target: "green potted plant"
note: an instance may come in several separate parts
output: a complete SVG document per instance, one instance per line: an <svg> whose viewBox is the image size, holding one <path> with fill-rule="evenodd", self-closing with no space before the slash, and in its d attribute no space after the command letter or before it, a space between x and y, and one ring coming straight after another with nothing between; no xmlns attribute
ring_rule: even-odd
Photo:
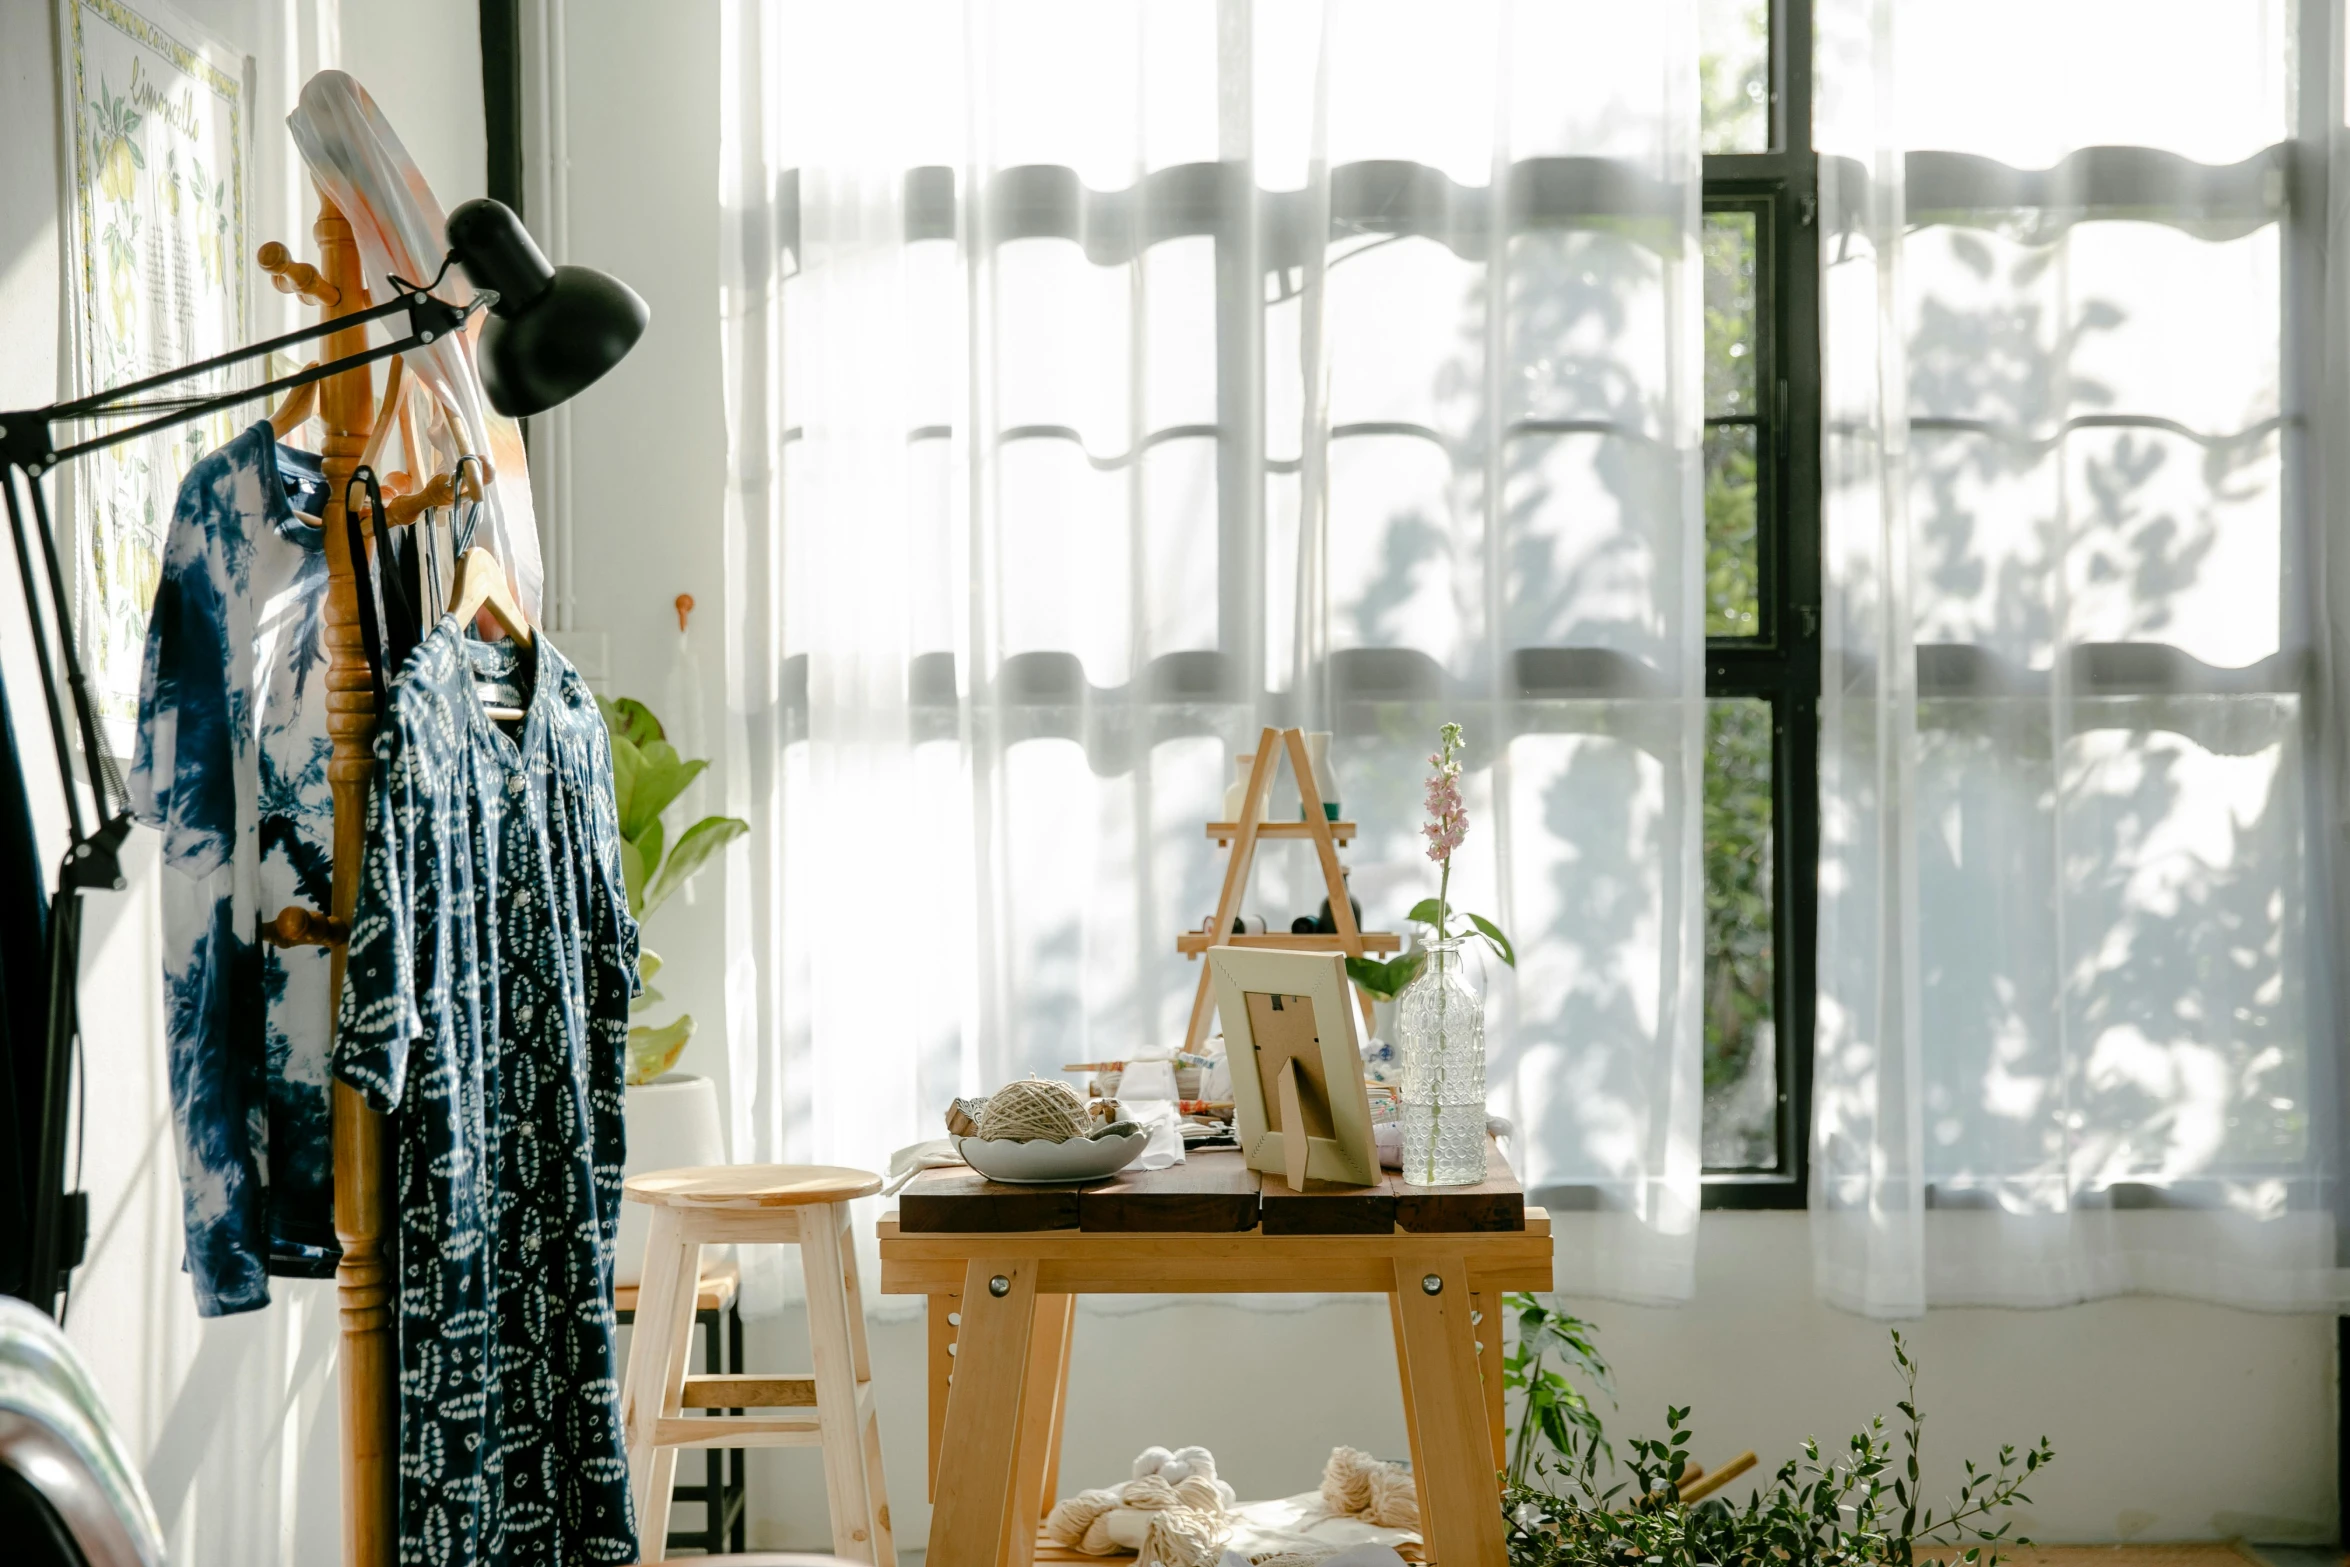
<svg viewBox="0 0 2350 1567"><path fill-rule="evenodd" d="M2003 1446L1992 1461L1967 1460L1959 1492L1936 1509L1922 1492L1922 1428L1916 1360L1898 1331L1890 1337L1901 1384L1901 1428L1891 1435L1880 1416L1838 1448L1805 1441L1801 1455L1751 1487L1742 1503L1725 1494L1708 1496L1735 1467L1703 1480L1691 1470L1690 1407L1667 1407L1665 1438L1633 1438L1621 1467L1593 1408L1553 1365L1571 1366L1604 1388L1605 1366L1591 1346L1589 1326L1546 1307L1536 1296L1510 1295L1518 1338L1505 1359L1505 1385L1517 1413L1502 1496L1508 1567L1987 1567L1998 1567L2012 1548L2030 1543L2013 1533L2013 1511L2031 1502L2026 1489L2055 1457L2047 1437L2027 1447Z"/></svg>
<svg viewBox="0 0 2350 1567"><path fill-rule="evenodd" d="M707 767L706 759L681 757L648 707L635 699L598 700L610 735L626 894L630 913L643 923L683 888L728 844L748 831L748 823L734 817L705 816L669 839L663 817ZM628 1034L624 1115L627 1143L623 1174L726 1162L715 1084L706 1076L673 1070L696 1029L694 1017L683 1013L664 1023L633 1023ZM623 1204L615 1261L615 1283L634 1284L641 1273L645 1223L642 1205ZM659 954L648 945L640 947L638 974L643 991L631 1005L632 1019L660 1007L665 999L652 982L663 967Z"/></svg>

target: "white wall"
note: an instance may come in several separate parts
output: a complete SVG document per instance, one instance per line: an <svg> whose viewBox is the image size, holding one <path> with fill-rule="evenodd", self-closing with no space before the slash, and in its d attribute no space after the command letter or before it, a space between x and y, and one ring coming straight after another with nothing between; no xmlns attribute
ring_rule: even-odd
<svg viewBox="0 0 2350 1567"><path fill-rule="evenodd" d="M655 27L631 0L565 0L570 138L569 245L557 245L536 207L525 214L556 261L601 268L629 282L651 306L651 326L627 360L568 406L573 594L571 639L600 692L645 700L675 730L682 724L667 695L680 640L673 603L682 592L697 600L687 631L702 674L702 755L716 759L724 732L722 538L725 462L717 303L718 30L715 5L668 7ZM716 870L651 916L643 937L665 960L659 988L699 1026L679 1066L726 1082L722 899Z"/></svg>
<svg viewBox="0 0 2350 1567"><path fill-rule="evenodd" d="M175 1563L249 1567L334 1562L340 1550L334 1286L324 1281L274 1281L271 1310L211 1321L197 1319L181 1263L180 1204L162 1037L155 838L142 830L130 840L127 893L90 897L84 939L84 1033L90 1079L84 1182L92 1201L91 1255L76 1279L68 1324L146 1477ZM249 222L256 242L277 237L307 255L314 201L282 123L302 82L319 66L343 62L375 94L446 205L481 192L485 162L475 6L464 0L174 0L202 29L257 58L255 174ZM43 0L0 3L0 408L39 406L59 396L57 107L50 4ZM43 839L61 851L64 825L14 566L0 571L0 657ZM263 288L257 296L259 328L285 330L304 319L301 307Z"/></svg>

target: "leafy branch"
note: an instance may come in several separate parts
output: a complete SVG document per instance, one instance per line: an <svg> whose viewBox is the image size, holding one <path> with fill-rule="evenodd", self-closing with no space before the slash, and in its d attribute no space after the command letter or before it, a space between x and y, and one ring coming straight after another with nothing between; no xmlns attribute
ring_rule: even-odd
<svg viewBox="0 0 2350 1567"><path fill-rule="evenodd" d="M1579 1422L1554 1423L1542 1433L1565 1461L1555 1472L1537 1455L1528 1480L1514 1457L1503 1495L1510 1567L1908 1567L1923 1554L1952 1553L1970 1567L1996 1567L2003 1547L2030 1543L2011 1534L2010 1509L2032 1501L2025 1488L2055 1457L2046 1437L2026 1450L2006 1445L1989 1466L1968 1461L1959 1495L1941 1510L1920 1506L1922 1418L1916 1403L1917 1366L1900 1334L1891 1336L1905 1394L1897 1406L1906 1422L1897 1447L1879 1416L1830 1458L1811 1440L1739 1509L1715 1497L1693 1504L1682 1500L1692 1442L1688 1407L1667 1408L1667 1436L1630 1442L1631 1485L1607 1484L1601 1468L1605 1442Z"/></svg>

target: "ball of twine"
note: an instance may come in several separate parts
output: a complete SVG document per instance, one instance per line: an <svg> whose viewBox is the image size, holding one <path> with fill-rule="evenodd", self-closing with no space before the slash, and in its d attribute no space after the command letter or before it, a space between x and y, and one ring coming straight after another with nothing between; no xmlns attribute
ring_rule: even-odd
<svg viewBox="0 0 2350 1567"><path fill-rule="evenodd" d="M1005 1085L988 1099L978 1121L978 1135L984 1140L997 1140L1062 1142L1085 1136L1090 1129L1086 1102L1066 1083L1030 1078Z"/></svg>
<svg viewBox="0 0 2350 1567"><path fill-rule="evenodd" d="M1319 1492L1333 1512L1359 1517L1380 1528L1417 1529L1420 1524L1415 1482L1410 1472L1353 1448L1335 1447L1327 1463Z"/></svg>

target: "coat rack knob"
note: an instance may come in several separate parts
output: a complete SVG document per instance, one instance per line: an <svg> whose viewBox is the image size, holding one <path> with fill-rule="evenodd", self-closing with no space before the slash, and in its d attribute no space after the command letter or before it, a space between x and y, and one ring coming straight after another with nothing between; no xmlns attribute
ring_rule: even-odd
<svg viewBox="0 0 2350 1567"><path fill-rule="evenodd" d="M331 307L341 302L341 291L333 283L326 281L314 266L293 259L286 245L281 242L271 241L261 246L256 255L257 262L264 271L270 274L273 286L282 293L297 294L315 304Z"/></svg>
<svg viewBox="0 0 2350 1567"><path fill-rule="evenodd" d="M695 605L694 597L689 593L681 593L675 598L674 605L681 634L686 631L688 618Z"/></svg>
<svg viewBox="0 0 2350 1567"><path fill-rule="evenodd" d="M264 926L264 935L273 945L284 948L306 945L332 947L344 945L348 940L348 923L298 906L288 906Z"/></svg>

